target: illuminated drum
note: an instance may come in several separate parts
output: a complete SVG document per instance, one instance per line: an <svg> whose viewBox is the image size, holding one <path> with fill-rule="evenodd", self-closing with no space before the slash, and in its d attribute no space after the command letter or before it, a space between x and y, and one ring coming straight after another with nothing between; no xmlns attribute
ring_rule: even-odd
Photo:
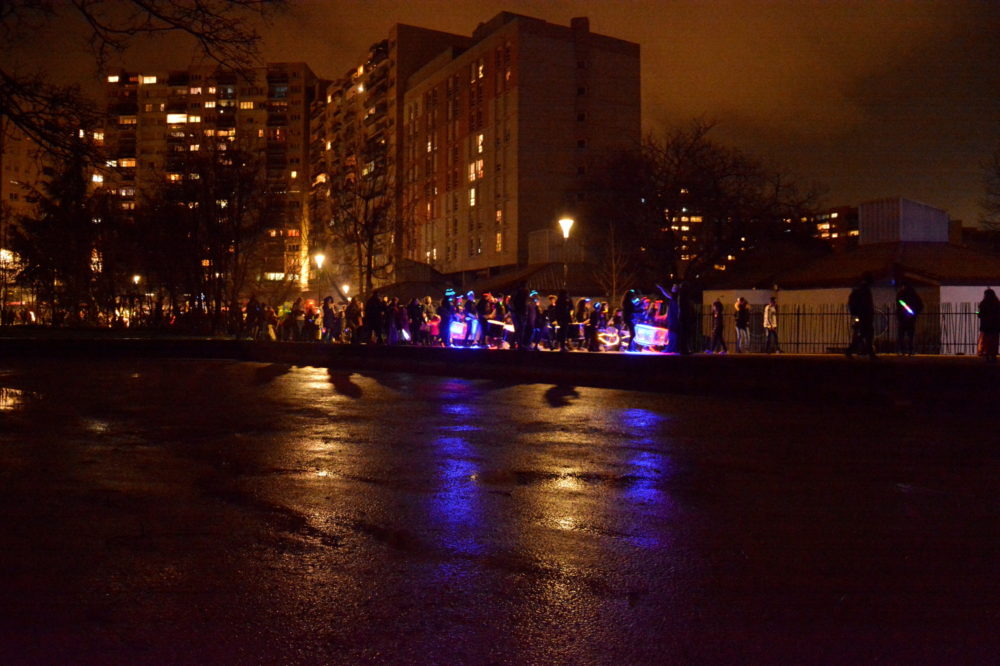
<svg viewBox="0 0 1000 666"><path fill-rule="evenodd" d="M668 337L668 329L644 324L637 324L635 327L635 342L643 346L666 346Z"/></svg>

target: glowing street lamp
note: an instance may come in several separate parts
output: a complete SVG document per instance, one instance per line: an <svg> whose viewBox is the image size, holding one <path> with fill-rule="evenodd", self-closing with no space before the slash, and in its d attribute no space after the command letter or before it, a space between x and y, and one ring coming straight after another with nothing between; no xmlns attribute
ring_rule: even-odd
<svg viewBox="0 0 1000 666"><path fill-rule="evenodd" d="M350 285L348 284L344 284L341 288L343 294L346 300L350 291Z"/></svg>
<svg viewBox="0 0 1000 666"><path fill-rule="evenodd" d="M563 254L563 272L564 274L563 287L568 288L568 282L567 246L571 228L573 227L575 220L570 217L562 217L558 222L563 234L564 239Z"/></svg>
<svg viewBox="0 0 1000 666"><path fill-rule="evenodd" d="M313 258L317 267L317 307L322 299L320 277L319 274L325 261L325 255L322 253L316 253Z"/></svg>
<svg viewBox="0 0 1000 666"><path fill-rule="evenodd" d="M133 275L132 280L134 285L138 286L141 280L141 276L137 274Z"/></svg>

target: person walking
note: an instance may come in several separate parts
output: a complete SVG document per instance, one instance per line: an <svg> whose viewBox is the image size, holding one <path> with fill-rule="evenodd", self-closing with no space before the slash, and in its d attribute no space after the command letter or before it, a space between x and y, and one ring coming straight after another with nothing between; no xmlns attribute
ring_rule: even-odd
<svg viewBox="0 0 1000 666"><path fill-rule="evenodd" d="M712 304L712 328L713 332L709 352L726 354L728 351L724 338L724 307L721 300L718 296Z"/></svg>
<svg viewBox="0 0 1000 666"><path fill-rule="evenodd" d="M629 289L624 295L621 307L623 323L627 329L629 334L629 339L628 350L633 351L637 349L637 344L635 340L636 334L636 306L639 301L638 297L633 289Z"/></svg>
<svg viewBox="0 0 1000 666"><path fill-rule="evenodd" d="M896 295L897 342L897 354L901 355L905 354L914 356L914 342L917 319L923 308L922 300L914 288L904 281Z"/></svg>
<svg viewBox="0 0 1000 666"><path fill-rule="evenodd" d="M875 307L871 287L874 281L872 273L865 273L860 284L853 289L848 299L848 307L852 320L852 341L846 352L846 356L850 358L855 354L867 355L871 360L876 358L874 347L874 321Z"/></svg>
<svg viewBox="0 0 1000 666"><path fill-rule="evenodd" d="M736 353L743 353L749 351L749 346L750 336L749 332L750 320L750 306L747 300L740 296L735 303L736 348Z"/></svg>
<svg viewBox="0 0 1000 666"><path fill-rule="evenodd" d="M763 323L766 333L765 352L772 353L772 347L774 353L782 353L778 340L778 310L776 297L772 296L769 301L764 310Z"/></svg>
<svg viewBox="0 0 1000 666"><path fill-rule="evenodd" d="M980 322L979 331L978 354L985 357L987 362L992 363L997 362L998 348L1000 344L1000 301L993 289L989 288L984 291L984 299L979 303L978 316Z"/></svg>

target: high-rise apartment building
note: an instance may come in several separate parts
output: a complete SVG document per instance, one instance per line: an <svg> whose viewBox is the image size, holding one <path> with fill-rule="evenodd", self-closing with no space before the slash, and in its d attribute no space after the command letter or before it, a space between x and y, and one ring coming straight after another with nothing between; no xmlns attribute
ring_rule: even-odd
<svg viewBox="0 0 1000 666"><path fill-rule="evenodd" d="M529 237L557 232L557 218L582 214L592 171L617 152L640 144L639 45L590 32L587 19L574 19L569 27L506 12L479 26L470 38L397 25L389 39L373 47L365 63L331 86L325 102L314 107L313 145L325 151L314 163L316 221L331 219L337 212L328 202L345 178L364 178L376 173L390 173L396 224L386 236L383 252L428 264L448 275L487 276L529 263Z"/></svg>
<svg viewBox="0 0 1000 666"><path fill-rule="evenodd" d="M259 157L266 172L267 190L276 198L277 208L269 225L263 277L275 281L295 281L304 287L308 282L310 222L308 201L309 141L309 112L319 82L305 63L272 63L244 75L218 69L200 68L166 72L118 72L107 76L106 97L108 121L103 138L111 174L107 185L120 199L122 209L133 210L144 189L167 183L180 183L191 176L184 168L192 153L219 151L235 146Z"/></svg>
<svg viewBox="0 0 1000 666"><path fill-rule="evenodd" d="M372 45L358 63L329 85L313 106L311 133L312 180L313 190L312 205L317 231L324 232L340 267L331 269L350 277L354 275L356 252L344 243L346 221L340 220L340 225L333 224L334 218L354 215L365 218L354 223L377 228L372 255L374 265L385 265L402 254L410 217L408 208L403 202L403 184L399 168L400 152L404 146L402 112L406 83L415 72L443 52L467 47L471 40L464 36L397 23L386 38ZM358 188L359 181L367 181L371 186Z"/></svg>

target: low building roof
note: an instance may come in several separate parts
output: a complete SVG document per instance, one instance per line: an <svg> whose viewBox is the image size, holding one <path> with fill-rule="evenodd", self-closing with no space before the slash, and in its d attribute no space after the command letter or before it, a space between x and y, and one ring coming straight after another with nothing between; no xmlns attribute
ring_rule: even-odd
<svg viewBox="0 0 1000 666"><path fill-rule="evenodd" d="M1000 284L1000 257L949 243L927 242L897 242L865 245L852 250L823 257L804 266L776 275L776 281L782 289L794 289L853 286L864 273L871 272L876 279L901 275L917 283L936 285L969 285Z"/></svg>

